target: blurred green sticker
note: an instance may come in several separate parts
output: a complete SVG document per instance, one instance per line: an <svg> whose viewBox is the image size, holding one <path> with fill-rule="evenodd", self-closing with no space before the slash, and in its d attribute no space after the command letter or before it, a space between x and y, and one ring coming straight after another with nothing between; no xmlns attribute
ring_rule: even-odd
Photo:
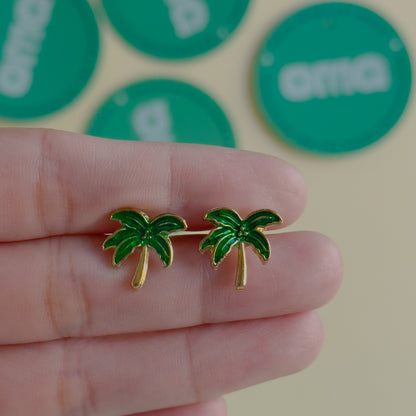
<svg viewBox="0 0 416 416"><path fill-rule="evenodd" d="M326 3L306 8L287 18L274 29L261 48L256 65L255 76L255 91L261 111L267 121L279 136L298 147L318 152L329 153L347 152L362 148L380 139L396 124L405 109L411 89L411 65L404 43L395 30L382 18L368 9L355 5L343 3Z"/></svg>
<svg viewBox="0 0 416 416"><path fill-rule="evenodd" d="M76 97L87 83L96 64L99 42L97 25L92 11L86 0L1 0L0 5L0 116L12 118L31 118L45 115L64 107Z"/></svg>
<svg viewBox="0 0 416 416"><path fill-rule="evenodd" d="M215 47L228 38L238 25L246 12L249 0L155 0L149 1L127 0L103 0L103 4L110 20L119 33L132 45L148 54L163 58L176 59L186 58L201 54Z"/></svg>
<svg viewBox="0 0 416 416"><path fill-rule="evenodd" d="M128 86L116 92L106 101L93 118L88 128L88 134L101 137L116 139L165 142L195 143L231 147L235 147L233 132L229 122L222 110L209 96L200 90L188 84L179 81L164 79L155 79L141 82Z"/></svg>

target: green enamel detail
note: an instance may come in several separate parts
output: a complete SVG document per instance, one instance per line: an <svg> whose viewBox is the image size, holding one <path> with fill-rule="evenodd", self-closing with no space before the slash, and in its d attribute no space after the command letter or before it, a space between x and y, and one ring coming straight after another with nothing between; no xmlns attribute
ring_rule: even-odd
<svg viewBox="0 0 416 416"><path fill-rule="evenodd" d="M114 264L118 264L129 255L132 253L135 248L141 245L141 241L139 237L140 236L134 236L126 239L121 242L117 247L114 254Z"/></svg>
<svg viewBox="0 0 416 416"><path fill-rule="evenodd" d="M264 261L268 260L270 256L270 246L268 241L262 233L258 231L251 231L244 239L245 242L251 245L257 251Z"/></svg>
<svg viewBox="0 0 416 416"><path fill-rule="evenodd" d="M171 264L172 258L172 246L171 242L169 238L166 234L156 234L148 241L148 245L154 248L160 257L165 266L167 267Z"/></svg>
<svg viewBox="0 0 416 416"><path fill-rule="evenodd" d="M231 235L235 235L235 231L233 228L224 226L223 227L217 228L212 231L211 232L201 243L200 246L200 250L203 251L210 247L215 247L218 241L219 241L225 236Z"/></svg>
<svg viewBox="0 0 416 416"><path fill-rule="evenodd" d="M238 227L241 226L241 219L236 212L225 208L217 209L211 211L206 214L205 219L206 220L218 225L234 227Z"/></svg>
<svg viewBox="0 0 416 416"><path fill-rule="evenodd" d="M157 217L151 222L150 227L150 231L153 233L158 233L165 232L167 233L175 231L183 230L186 228L186 224L182 218L168 214L164 214Z"/></svg>
<svg viewBox="0 0 416 416"><path fill-rule="evenodd" d="M132 210L120 210L111 215L111 219L119 221L122 225L122 227L109 236L105 241L103 245L104 250L115 246L113 261L116 266L133 252L136 247L140 247L149 246L155 249L165 266L169 266L172 263L173 251L172 245L168 234L174 231L185 230L187 227L186 222L180 217L169 214L164 214L157 217L151 221L145 213Z"/></svg>
<svg viewBox="0 0 416 416"><path fill-rule="evenodd" d="M122 227L105 241L103 246L105 250L111 247L116 247L120 245L123 241L129 238L136 236L136 234L135 230L129 227Z"/></svg>
<svg viewBox="0 0 416 416"><path fill-rule="evenodd" d="M239 238L234 235L229 235L225 236L219 241L214 250L213 257L213 262L214 266L217 266L228 254L231 250L233 246L239 243Z"/></svg>
<svg viewBox="0 0 416 416"><path fill-rule="evenodd" d="M251 230L255 230L257 228L262 228L272 224L278 224L282 222L282 220L277 214L272 211L268 210L261 210L255 212L251 214L245 219L244 223L247 228Z"/></svg>
<svg viewBox="0 0 416 416"><path fill-rule="evenodd" d="M200 250L203 251L208 248L212 248L212 261L214 266L217 266L228 254L234 246L246 243L251 245L256 253L266 262L270 256L270 246L268 241L261 230L268 225L281 223L282 219L277 214L270 210L263 210L257 211L251 214L243 221L236 212L226 208L222 208L208 212L205 219L215 224L216 228L200 243Z"/></svg>
<svg viewBox="0 0 416 416"><path fill-rule="evenodd" d="M117 220L121 222L124 226L130 227L134 229L142 229L142 230L146 229L150 222L149 217L145 213L127 210L123 211L119 211L114 213L111 217L113 220Z"/></svg>

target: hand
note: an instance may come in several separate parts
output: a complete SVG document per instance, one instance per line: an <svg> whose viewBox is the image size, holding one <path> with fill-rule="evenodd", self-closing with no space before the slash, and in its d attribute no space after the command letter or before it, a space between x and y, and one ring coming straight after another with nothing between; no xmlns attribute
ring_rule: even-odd
<svg viewBox="0 0 416 416"><path fill-rule="evenodd" d="M211 226L202 220L209 209L223 206L235 209L244 216L255 210L266 208L279 212L286 226L298 218L303 209L306 197L305 185L299 173L283 161L255 153L205 146L114 141L55 131L15 129L1 129L0 134L0 302L0 415L60 415L119 416L162 409L150 414L157 416L225 415L225 406L219 397L228 392L301 370L317 356L322 340L321 323L313 310L328 302L338 289L342 272L340 255L332 242L322 235L309 232L295 232L269 236L272 254L266 266L247 248L248 280L247 288L239 292L233 287L237 253L232 252L216 271L211 270L209 254L198 253L199 237L173 237L174 257L172 266L165 269L154 251L150 254L149 272L144 287L139 290L130 289L130 280L137 265L133 255L118 269L111 267L111 252L100 251L106 233L112 232L120 225L109 219L111 212L124 207L140 208L152 217L167 212L185 217L191 229L207 229Z"/></svg>

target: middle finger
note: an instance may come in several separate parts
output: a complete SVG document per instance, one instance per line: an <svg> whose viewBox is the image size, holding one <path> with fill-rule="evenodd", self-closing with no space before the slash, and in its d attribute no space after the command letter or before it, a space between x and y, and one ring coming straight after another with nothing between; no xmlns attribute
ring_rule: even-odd
<svg viewBox="0 0 416 416"><path fill-rule="evenodd" d="M211 270L209 254L201 255L198 251L199 240L195 238L174 238L175 257L172 266L165 270L155 252L151 252L148 275L144 288L137 291L130 288L130 281L137 263L137 253L131 257L117 270L111 266L110 253L100 251L103 236L69 236L0 245L3 281L0 296L0 344L10 344L43 341L67 337L84 337L169 329L212 323L269 317L310 310L321 306L331 298L338 288L341 276L341 260L337 249L329 239L319 234L308 232L295 232L269 236L272 255L267 265L263 265L251 250L247 250L248 286L242 291L234 290L234 280L237 264L236 253L232 252L216 271Z"/></svg>

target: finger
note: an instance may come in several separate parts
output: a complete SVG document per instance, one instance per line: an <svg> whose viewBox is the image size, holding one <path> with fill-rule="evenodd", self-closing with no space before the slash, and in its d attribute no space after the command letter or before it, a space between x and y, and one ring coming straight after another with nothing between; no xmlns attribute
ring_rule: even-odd
<svg viewBox="0 0 416 416"><path fill-rule="evenodd" d="M270 236L272 256L265 266L251 250L247 250L248 283L244 291L236 291L234 285L237 264L236 253L232 252L216 271L212 269L209 254L201 255L198 251L198 238L174 239L174 261L171 267L164 268L155 252L151 252L148 276L143 288L136 291L131 289L130 282L137 264L137 255L133 255L118 269L111 267L111 254L100 250L101 237L60 237L0 246L0 254L2 289L0 293L0 343L6 344L47 340L65 337L83 337L169 329L210 323L268 317L315 309L329 301L338 289L343 274L340 254L332 241L322 235L308 232L297 232Z"/></svg>
<svg viewBox="0 0 416 416"><path fill-rule="evenodd" d="M168 211L184 217L192 227L203 227L203 216L209 209L223 206L238 209L243 216L253 210L265 208L274 209L282 216L285 224L290 224L299 216L304 206L306 195L304 183L299 173L286 163L270 156L224 148L198 145L147 143L102 139L70 133L46 130L2 129L0 133L0 167L0 237L0 241L13 241L54 235L105 232L115 226L108 219L109 213L123 207L137 208L146 212L152 217Z"/></svg>
<svg viewBox="0 0 416 416"><path fill-rule="evenodd" d="M194 328L130 336L59 341L0 348L0 402L4 414L31 414L35 408L39 415L80 414L107 416L118 414L136 413L204 401L247 386L296 372L308 365L318 354L322 340L322 329L319 319L314 312L253 321L211 325Z"/></svg>
<svg viewBox="0 0 416 416"><path fill-rule="evenodd" d="M173 408L154 411L137 414L131 416L226 416L227 413L226 404L223 398L219 398L207 402L194 404Z"/></svg>

